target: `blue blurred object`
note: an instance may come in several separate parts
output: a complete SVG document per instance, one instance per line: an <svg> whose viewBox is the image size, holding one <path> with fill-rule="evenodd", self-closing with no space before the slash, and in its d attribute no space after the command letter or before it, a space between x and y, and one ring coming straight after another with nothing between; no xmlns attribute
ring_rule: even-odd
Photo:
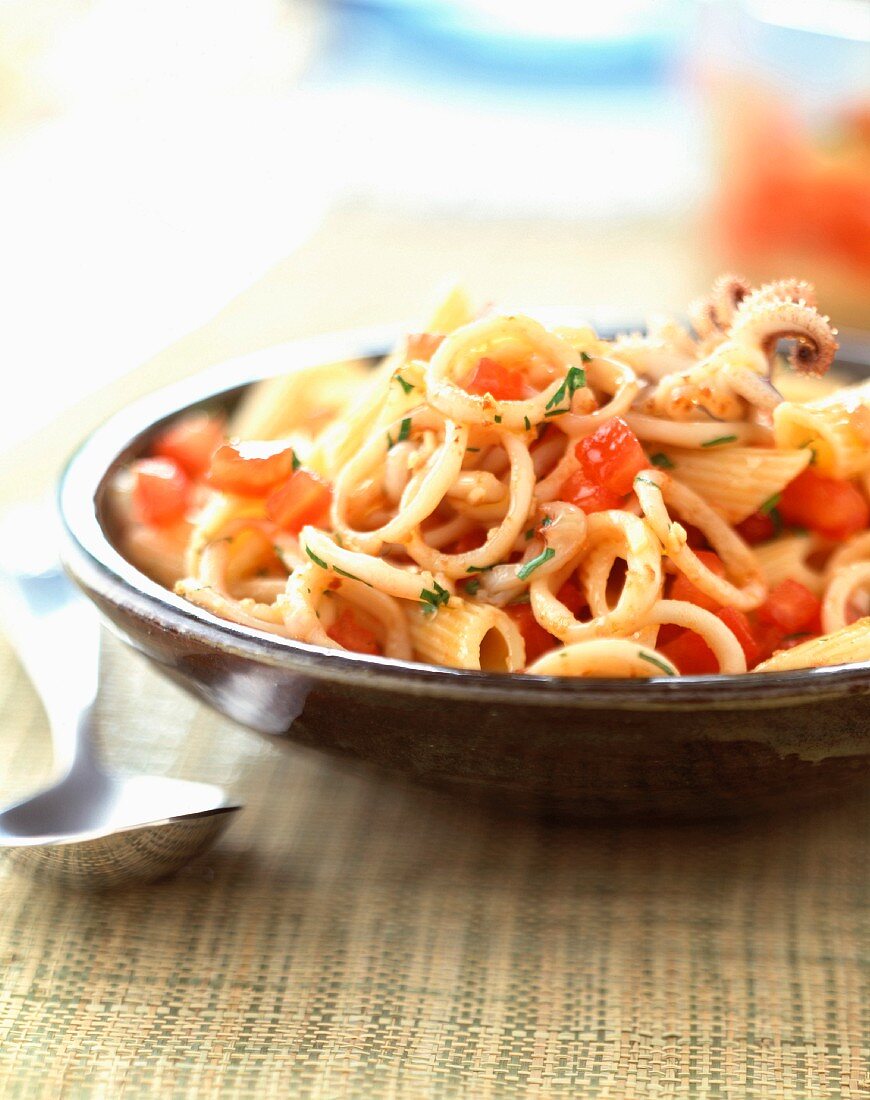
<svg viewBox="0 0 870 1100"><path fill-rule="evenodd" d="M481 216L619 217L685 207L699 190L698 117L683 76L694 10L691 0L608 0L598 5L547 0L333 0L329 32L304 84L310 115L317 118L318 148L334 140L344 191L379 201Z"/></svg>
<svg viewBox="0 0 870 1100"><path fill-rule="evenodd" d="M422 63L441 71L442 75L463 73L472 79L529 80L551 84L650 84L661 80L674 56L686 27L688 6L683 0L614 0L604 5L568 4L563 0L465 0L338 0L334 6L341 9L340 40L345 51L351 43L361 55L374 49L390 54L393 66L415 68Z"/></svg>

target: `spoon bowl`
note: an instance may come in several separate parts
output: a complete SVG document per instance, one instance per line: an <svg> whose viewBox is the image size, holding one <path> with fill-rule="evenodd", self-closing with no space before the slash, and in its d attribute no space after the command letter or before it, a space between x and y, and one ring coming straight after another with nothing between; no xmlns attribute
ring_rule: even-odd
<svg viewBox="0 0 870 1100"><path fill-rule="evenodd" d="M45 547L53 543L43 513L33 510L5 519L11 538L0 541L20 549L30 543L34 552L22 555L25 565L5 559L0 565L0 607L3 622L43 702L50 724L59 779L53 785L0 812L0 847L12 861L31 870L80 885L107 887L130 881L148 881L164 877L207 848L221 834L237 809L218 786L158 776L114 777L98 764L93 744L93 708L98 689L100 636L97 618L54 561L43 560Z"/></svg>

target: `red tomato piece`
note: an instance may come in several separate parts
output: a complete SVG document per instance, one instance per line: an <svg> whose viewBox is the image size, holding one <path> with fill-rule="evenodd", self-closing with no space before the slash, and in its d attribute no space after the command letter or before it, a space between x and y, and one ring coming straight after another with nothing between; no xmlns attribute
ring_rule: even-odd
<svg viewBox="0 0 870 1100"><path fill-rule="evenodd" d="M271 493L266 502L266 512L276 525L292 534L298 534L302 527L308 524L317 524L327 517L331 503L332 495L329 485L312 472L300 468L293 472L285 484Z"/></svg>
<svg viewBox="0 0 870 1100"><path fill-rule="evenodd" d="M770 515L760 512L755 512L735 526L736 531L749 545L754 545L768 541L776 535L776 526Z"/></svg>
<svg viewBox="0 0 870 1100"><path fill-rule="evenodd" d="M592 434L580 440L576 446L575 453L589 479L617 494L624 495L631 491L636 474L651 466L636 435L622 418L615 417L607 421Z"/></svg>
<svg viewBox="0 0 870 1100"><path fill-rule="evenodd" d="M766 601L758 608L757 615L760 622L777 626L786 635L805 630L810 630L819 619L821 606L820 602L814 594L802 584L789 578L783 581L771 590Z"/></svg>
<svg viewBox="0 0 870 1100"><path fill-rule="evenodd" d="M784 489L778 509L784 521L788 524L809 528L828 538L839 541L867 527L870 520L870 507L859 489L851 482L822 476L811 469L806 469Z"/></svg>
<svg viewBox="0 0 870 1100"><path fill-rule="evenodd" d="M571 474L562 485L559 496L560 500L577 506L587 513L620 508L623 503L624 496L614 492L610 489L591 480L585 471L580 469Z"/></svg>
<svg viewBox="0 0 870 1100"><path fill-rule="evenodd" d="M465 379L464 387L468 393L479 395L489 394L497 400L523 400L530 392L521 373L507 368L491 358L483 357Z"/></svg>
<svg viewBox="0 0 870 1100"><path fill-rule="evenodd" d="M261 496L289 477L293 471L295 459L293 450L282 441L255 442L251 441L240 441L221 445L213 455L206 479L211 486L222 491L245 496Z"/></svg>
<svg viewBox="0 0 870 1100"><path fill-rule="evenodd" d="M132 502L134 516L139 522L152 526L165 525L181 519L185 514L190 496L190 482L183 470L172 460L165 458L141 459L131 465L133 479Z"/></svg>
<svg viewBox="0 0 870 1100"><path fill-rule="evenodd" d="M443 341L445 337L441 335L428 333L408 334L406 344L406 358L428 361Z"/></svg>
<svg viewBox="0 0 870 1100"><path fill-rule="evenodd" d="M352 610L345 608L333 625L327 629L326 634L345 649L368 655L382 655L375 633L363 625L358 621Z"/></svg>
<svg viewBox="0 0 870 1100"><path fill-rule="evenodd" d="M683 675L690 675L714 673L719 672L719 664L713 652L700 636L689 630L684 630L676 638L664 645L657 646L658 651L674 664Z"/></svg>
<svg viewBox="0 0 870 1100"><path fill-rule="evenodd" d="M676 600L684 600L710 611L717 611L721 605L701 590L680 572L674 579L671 585L669 598ZM695 554L712 572L721 577L725 577L726 573L725 568L717 554L708 550L696 550Z"/></svg>
<svg viewBox="0 0 870 1100"><path fill-rule="evenodd" d="M541 626L534 617L531 607L528 603L507 606L505 610L517 625L524 639L526 652L526 663L530 664L544 653L552 649L559 644L558 640Z"/></svg>
<svg viewBox="0 0 870 1100"><path fill-rule="evenodd" d="M734 634L744 652L748 668L752 668L762 658L762 653L754 634L749 620L745 614L733 608L727 607L716 612L717 616Z"/></svg>
<svg viewBox="0 0 870 1100"><path fill-rule="evenodd" d="M573 582L569 580L563 583L556 595L558 600L577 618L587 605L586 600L580 590Z"/></svg>
<svg viewBox="0 0 870 1100"><path fill-rule="evenodd" d="M152 449L154 455L171 459L193 479L201 477L209 467L212 456L224 439L224 424L219 418L203 413L195 413L184 417L170 425L158 435Z"/></svg>

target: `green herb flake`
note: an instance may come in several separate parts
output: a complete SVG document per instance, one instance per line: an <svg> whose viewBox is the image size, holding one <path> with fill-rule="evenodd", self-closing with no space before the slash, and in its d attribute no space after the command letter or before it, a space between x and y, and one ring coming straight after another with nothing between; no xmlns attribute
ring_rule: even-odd
<svg viewBox="0 0 870 1100"><path fill-rule="evenodd" d="M538 555L526 563L518 570L516 575L518 580L525 580L538 568L554 557L556 552L553 548L547 547Z"/></svg>
<svg viewBox="0 0 870 1100"><path fill-rule="evenodd" d="M324 570L328 570L329 566L325 561L320 558L306 545L305 547L306 553L313 562Z"/></svg>
<svg viewBox="0 0 870 1100"><path fill-rule="evenodd" d="M300 468L301 462L295 450L293 450L292 455L292 470L294 471Z"/></svg>
<svg viewBox="0 0 870 1100"><path fill-rule="evenodd" d="M397 438L397 442L401 442L406 440L409 438L411 427L411 418L404 418L401 423L399 433Z"/></svg>
<svg viewBox="0 0 870 1100"><path fill-rule="evenodd" d="M758 510L762 515L770 515L776 508L782 498L782 494L778 492L771 496L768 500L761 504Z"/></svg>
<svg viewBox="0 0 870 1100"><path fill-rule="evenodd" d="M570 406L570 401L577 389L583 388L586 384L586 376L583 367L570 367L562 383L546 405L547 411L561 404L567 398ZM553 413L545 413L545 415L557 415ZM566 412L571 410L566 409L561 411Z"/></svg>
<svg viewBox="0 0 870 1100"><path fill-rule="evenodd" d="M732 435L721 436L705 442L700 445L705 448L723 445L737 441L737 436L732 434Z"/></svg>
<svg viewBox="0 0 870 1100"><path fill-rule="evenodd" d="M658 468L663 469L671 469L675 468L675 465L669 457L663 452L658 452L650 457L651 463Z"/></svg>
<svg viewBox="0 0 870 1100"><path fill-rule="evenodd" d="M437 611L439 607L447 604L450 598L450 593L435 581L433 590L422 589L420 597L423 613L428 615L433 614Z"/></svg>
<svg viewBox="0 0 870 1100"><path fill-rule="evenodd" d="M528 416L524 416L524 426L526 431L531 430L531 424L530 420Z"/></svg>
<svg viewBox="0 0 870 1100"><path fill-rule="evenodd" d="M415 389L414 385L403 378L401 374L396 374L395 377L401 386L406 395Z"/></svg>
<svg viewBox="0 0 870 1100"><path fill-rule="evenodd" d="M494 423L497 424L501 424L503 419L501 415L495 415L494 419Z"/></svg>
<svg viewBox="0 0 870 1100"><path fill-rule="evenodd" d="M545 515L540 525L542 529L543 528L549 527L553 521L551 516Z"/></svg>
<svg viewBox="0 0 870 1100"><path fill-rule="evenodd" d="M563 415L571 411L569 408L560 408L546 411L544 415L548 418L560 415Z"/></svg>
<svg viewBox="0 0 870 1100"><path fill-rule="evenodd" d="M524 533L524 537L526 541L530 541L534 537L535 533L535 528L534 527L527 529Z"/></svg>
<svg viewBox="0 0 870 1100"><path fill-rule="evenodd" d="M674 676L674 672L663 661L652 655L642 652L638 653L639 658L656 667L667 676Z"/></svg>
<svg viewBox="0 0 870 1100"><path fill-rule="evenodd" d="M593 357L584 351L579 352L582 363L588 363L592 361Z"/></svg>
<svg viewBox="0 0 870 1100"><path fill-rule="evenodd" d="M361 579L353 574L349 572L343 570L339 567L333 564L332 568L335 573L345 577L352 580L360 581ZM361 583L367 583L366 581Z"/></svg>
<svg viewBox="0 0 870 1100"><path fill-rule="evenodd" d="M493 569L495 565L489 565L484 567L470 566L467 568L466 573L482 573L487 572Z"/></svg>
<svg viewBox="0 0 870 1100"><path fill-rule="evenodd" d="M530 602L530 596L528 592L525 592L510 602L509 606L517 606L531 603Z"/></svg>
<svg viewBox="0 0 870 1100"><path fill-rule="evenodd" d="M634 479L634 484L640 483L646 485L648 485L656 489L660 489L660 486L654 481L649 478L645 477L641 474L637 474Z"/></svg>
<svg viewBox="0 0 870 1100"><path fill-rule="evenodd" d="M465 588L467 595L476 595L480 587L480 580L477 578L473 578L467 582Z"/></svg>
<svg viewBox="0 0 870 1100"><path fill-rule="evenodd" d="M476 453L480 452L481 448L477 447L466 447L466 452L475 453Z"/></svg>

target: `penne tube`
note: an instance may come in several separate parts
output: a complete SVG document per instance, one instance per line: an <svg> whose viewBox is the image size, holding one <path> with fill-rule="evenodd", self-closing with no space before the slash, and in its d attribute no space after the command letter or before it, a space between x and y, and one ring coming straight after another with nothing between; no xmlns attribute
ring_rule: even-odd
<svg viewBox="0 0 870 1100"><path fill-rule="evenodd" d="M419 659L434 664L473 670L512 672L521 670L525 663L525 647L521 633L509 615L493 606L455 599L435 613L429 613L420 605L406 610L413 645Z"/></svg>

